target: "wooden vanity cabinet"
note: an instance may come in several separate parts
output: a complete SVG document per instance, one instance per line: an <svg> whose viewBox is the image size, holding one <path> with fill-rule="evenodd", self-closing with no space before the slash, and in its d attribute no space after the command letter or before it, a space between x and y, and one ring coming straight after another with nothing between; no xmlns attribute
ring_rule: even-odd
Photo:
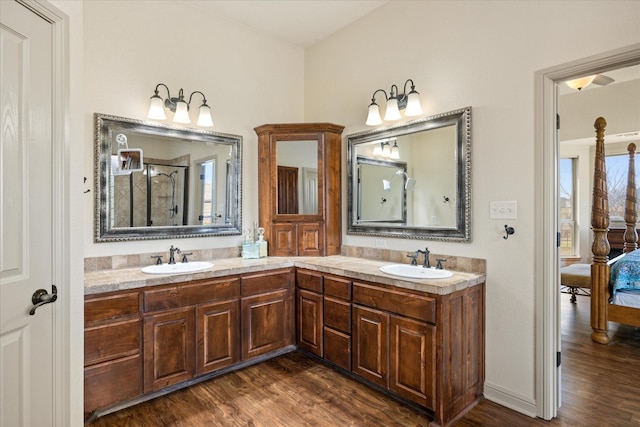
<svg viewBox="0 0 640 427"><path fill-rule="evenodd" d="M435 409L435 395L436 347L435 343L436 299L425 294L416 294L395 289L386 289L377 285L355 282L353 286L353 349L352 372L376 384L430 409Z"/></svg>
<svg viewBox="0 0 640 427"><path fill-rule="evenodd" d="M159 390L171 385L186 381L196 376L211 372L239 361L239 345L240 323L239 314L240 278L233 277L218 279L209 279L168 286L156 287L143 291L144 331L144 393Z"/></svg>
<svg viewBox="0 0 640 427"><path fill-rule="evenodd" d="M300 348L322 357L323 353L323 278L322 274L303 270L296 270L296 344Z"/></svg>
<svg viewBox="0 0 640 427"><path fill-rule="evenodd" d="M324 312L323 335L323 341L324 359L348 371L351 371L351 318L352 314L351 301L352 283L349 279L328 275L324 275L324 282L323 311Z"/></svg>
<svg viewBox="0 0 640 427"><path fill-rule="evenodd" d="M140 317L140 292L133 291L86 296L84 309L85 313L84 334L85 347L84 368L84 410L85 416L100 408L105 407L134 398L142 394L142 335Z"/></svg>
<svg viewBox="0 0 640 427"><path fill-rule="evenodd" d="M241 281L242 338L241 352L242 359L247 360L294 344L293 311L294 307L293 296L294 272L293 268L278 270L255 274L243 275Z"/></svg>
<svg viewBox="0 0 640 427"><path fill-rule="evenodd" d="M254 128L258 136L259 225L265 228L264 238L269 242L269 256L323 256L340 254L341 248L341 136L344 126L328 123L303 123L299 124L267 124Z"/></svg>

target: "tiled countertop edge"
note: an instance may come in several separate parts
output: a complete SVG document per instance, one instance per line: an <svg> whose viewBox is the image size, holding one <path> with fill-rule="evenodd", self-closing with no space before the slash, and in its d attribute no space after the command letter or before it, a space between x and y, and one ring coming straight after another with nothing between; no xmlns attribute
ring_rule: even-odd
<svg viewBox="0 0 640 427"><path fill-rule="evenodd" d="M97 294L114 291L132 289L212 278L266 271L293 266L354 279L377 283L442 295L451 293L485 282L484 274L453 271L453 277L442 279L404 279L382 273L379 268L392 262L366 259L337 255L326 257L303 257L289 258L271 257L256 259L231 258L210 260L214 265L210 270L186 274L153 275L142 273L140 267L109 270L90 271L85 273L85 295Z"/></svg>

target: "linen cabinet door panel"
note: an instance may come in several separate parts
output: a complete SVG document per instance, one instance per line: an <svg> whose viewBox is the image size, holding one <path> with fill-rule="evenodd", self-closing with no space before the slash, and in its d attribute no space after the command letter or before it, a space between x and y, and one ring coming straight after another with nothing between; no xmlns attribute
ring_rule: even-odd
<svg viewBox="0 0 640 427"><path fill-rule="evenodd" d="M282 290L250 297L242 297L242 315L243 319L242 326L242 359L244 360L276 350L292 343L290 322L292 322L290 309L291 304L288 290Z"/></svg>
<svg viewBox="0 0 640 427"><path fill-rule="evenodd" d="M435 342L436 333L435 326L406 318L390 316L390 379L389 389L404 397L429 408L433 409L435 400L435 365L436 361Z"/></svg>
<svg viewBox="0 0 640 427"><path fill-rule="evenodd" d="M273 238L269 245L270 252L269 256L293 256L297 255L297 229L296 224L284 223L279 223L272 226L272 232Z"/></svg>
<svg viewBox="0 0 640 427"><path fill-rule="evenodd" d="M383 312L355 305L353 307L353 320L352 335L353 339L352 372L378 385L388 388L388 343L389 315Z"/></svg>
<svg viewBox="0 0 640 427"><path fill-rule="evenodd" d="M304 223L298 225L298 235L299 239L298 252L298 256L321 256L323 252L323 246L324 242L323 235L323 228L321 224L317 223Z"/></svg>
<svg viewBox="0 0 640 427"><path fill-rule="evenodd" d="M240 328L239 299L226 301L196 306L196 371L197 375L211 372L240 361Z"/></svg>
<svg viewBox="0 0 640 427"><path fill-rule="evenodd" d="M88 367L84 368L84 413L88 414L98 409L104 408L136 397L142 394L142 362L141 357L138 353L137 355L121 358L117 360L106 362Z"/></svg>
<svg viewBox="0 0 640 427"><path fill-rule="evenodd" d="M323 332L324 344L323 342L324 359L348 371L351 371L351 336L330 328L325 327Z"/></svg>
<svg viewBox="0 0 640 427"><path fill-rule="evenodd" d="M300 289L297 292L297 302L296 306L297 312L297 343L299 347L312 353L322 357L323 353L323 298L321 294Z"/></svg>
<svg viewBox="0 0 640 427"><path fill-rule="evenodd" d="M148 316L144 318L144 393L151 391L161 389L170 385L185 381L193 377L195 370L195 322L194 309L190 307L165 313Z"/></svg>

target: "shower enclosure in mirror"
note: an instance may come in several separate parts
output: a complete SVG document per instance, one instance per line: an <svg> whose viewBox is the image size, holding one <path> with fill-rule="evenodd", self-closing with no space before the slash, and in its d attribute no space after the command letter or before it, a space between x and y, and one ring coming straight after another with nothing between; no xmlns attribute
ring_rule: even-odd
<svg viewBox="0 0 640 427"><path fill-rule="evenodd" d="M194 129L180 128L95 113L96 170L96 231L95 240L99 242L241 234L241 171L242 137Z"/></svg>
<svg viewBox="0 0 640 427"><path fill-rule="evenodd" d="M347 234L432 240L467 242L471 240L471 107L457 110L393 126L362 132L348 136L347 201Z"/></svg>

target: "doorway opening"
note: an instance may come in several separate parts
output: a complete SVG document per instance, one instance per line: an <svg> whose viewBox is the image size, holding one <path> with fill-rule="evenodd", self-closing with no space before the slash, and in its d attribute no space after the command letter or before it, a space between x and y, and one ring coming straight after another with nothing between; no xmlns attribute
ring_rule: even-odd
<svg viewBox="0 0 640 427"><path fill-rule="evenodd" d="M558 245L558 233L560 229L559 212L559 144L557 128L558 112L558 92L559 84L571 79L640 64L640 44L636 44L624 48L536 72L536 88L535 161L536 167L535 192L537 196L535 216L536 228L541 231L536 234L535 247L535 283L541 283L536 288L536 388L537 416L547 420L556 417L561 400L559 353L561 348L560 335L559 273L560 261L560 249Z"/></svg>

